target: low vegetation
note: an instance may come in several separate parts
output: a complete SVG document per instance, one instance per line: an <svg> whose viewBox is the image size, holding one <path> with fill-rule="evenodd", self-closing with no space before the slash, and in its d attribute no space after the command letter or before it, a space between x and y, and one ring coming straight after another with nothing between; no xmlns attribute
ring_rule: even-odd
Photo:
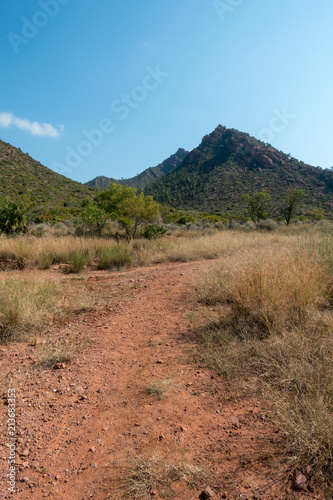
<svg viewBox="0 0 333 500"><path fill-rule="evenodd" d="M48 318L50 318L56 309L56 303L60 293L59 286L56 280L32 278L33 277L20 277L11 275L9 276L2 276L0 283L0 340L5 341L9 340L18 335L28 331L32 328L38 328L42 326Z"/></svg>
<svg viewBox="0 0 333 500"><path fill-rule="evenodd" d="M168 379L158 380L154 380L145 386L144 391L147 394L155 397L159 400L163 399L168 395L171 388L173 384L173 380L169 378Z"/></svg>
<svg viewBox="0 0 333 500"><path fill-rule="evenodd" d="M179 460L170 461L170 458L166 458L156 452L151 456L146 458L140 457L135 457L131 459L128 472L127 493L134 498L148 499L157 494L157 489L161 498L168 498L173 497L172 484L183 479L190 486L195 487L202 486L207 479L207 471L201 466L192 465L187 462Z"/></svg>
<svg viewBox="0 0 333 500"><path fill-rule="evenodd" d="M87 339L78 338L74 339L58 338L56 339L50 339L39 345L36 356L36 362L39 367L44 368L53 368L56 364L63 363L65 364L72 363L77 357L90 343Z"/></svg>
<svg viewBox="0 0 333 500"><path fill-rule="evenodd" d="M333 236L304 236L291 246L268 247L264 250L257 248L241 259L233 258L228 263L215 267L196 284L199 301L207 305L215 311L213 319L197 331L202 345L201 358L210 366L217 370L219 374L268 398L276 408L277 420L286 437L288 452L301 469L316 480L332 480L333 450L333 416L332 412L333 384L333 318L332 314L333 280Z"/></svg>

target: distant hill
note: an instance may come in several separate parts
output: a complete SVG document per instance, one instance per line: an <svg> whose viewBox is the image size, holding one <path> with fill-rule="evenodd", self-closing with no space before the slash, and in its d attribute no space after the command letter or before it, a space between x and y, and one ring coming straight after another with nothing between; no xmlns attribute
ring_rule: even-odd
<svg viewBox="0 0 333 500"><path fill-rule="evenodd" d="M333 214L333 171L308 165L246 134L233 129L228 129L219 125L214 132L204 137L200 145L187 155L180 165L171 173L149 185L145 189L145 193L153 196L158 202L178 208L189 210L199 210L218 213L237 213L243 194L249 194L266 189L271 195L274 201L278 203L289 188L302 188L305 192L304 205L323 208L326 213Z"/></svg>
<svg viewBox="0 0 333 500"><path fill-rule="evenodd" d="M69 179L49 169L20 150L9 144L0 140L0 196L4 196L14 198L24 194L32 195L37 202L46 206L64 205L77 205L81 200L92 192L89 188L80 183Z"/></svg>
<svg viewBox="0 0 333 500"><path fill-rule="evenodd" d="M102 176L97 177L91 181L84 184L92 188L96 187L100 189L105 189L113 182L124 185L141 189L145 188L148 185L160 178L170 173L175 170L186 156L189 153L180 147L176 153L155 167L148 168L141 173L131 178L118 180Z"/></svg>

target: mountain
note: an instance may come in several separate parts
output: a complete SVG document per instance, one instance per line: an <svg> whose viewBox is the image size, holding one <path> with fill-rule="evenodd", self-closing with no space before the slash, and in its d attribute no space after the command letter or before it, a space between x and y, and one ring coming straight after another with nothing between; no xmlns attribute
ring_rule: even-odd
<svg viewBox="0 0 333 500"><path fill-rule="evenodd" d="M326 213L333 213L333 171L305 164L245 133L219 125L211 134L205 136L200 145L187 155L179 166L171 173L156 181L145 188L145 194L151 195L159 202L177 208L189 210L200 210L208 212L237 214L243 194L249 194L266 189L271 195L275 203L279 203L289 188L301 188L305 191L304 205L323 208Z"/></svg>
<svg viewBox="0 0 333 500"><path fill-rule="evenodd" d="M186 156L189 153L180 147L175 154L171 156L160 164L154 167L148 168L141 173L131 178L118 180L102 176L97 177L91 181L87 182L85 185L92 187L96 187L100 189L105 189L113 182L124 185L141 189L175 170Z"/></svg>
<svg viewBox="0 0 333 500"><path fill-rule="evenodd" d="M91 193L90 189L82 184L69 179L52 171L20 150L9 144L0 140L0 197L6 196L13 198L26 194L33 196L37 203L49 206L62 205L76 205L85 197Z"/></svg>

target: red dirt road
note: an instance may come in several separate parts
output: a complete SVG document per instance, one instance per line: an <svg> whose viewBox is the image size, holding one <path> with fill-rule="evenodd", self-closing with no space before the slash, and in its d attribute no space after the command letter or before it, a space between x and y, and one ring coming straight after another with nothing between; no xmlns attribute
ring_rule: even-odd
<svg viewBox="0 0 333 500"><path fill-rule="evenodd" d="M188 463L207 467L212 475L206 484L189 487L183 480L173 485L175 493L170 497L182 500L197 499L204 486L210 486L218 498L269 499L299 498L291 493L285 458L280 453L280 435L270 420L271 411L261 403L240 395L231 394L225 381L219 379L206 368L198 365L191 356L197 348L194 332L196 325L190 321L188 313L198 308L190 281L195 274L204 270L207 263L168 264L114 273L91 273L83 276L92 288L99 285L110 298L103 311L82 314L53 331L53 335L88 336L94 340L74 363L59 370L33 370L33 348L19 343L1 347L0 358L3 369L15 371L14 382L17 398L16 421L18 465L15 495L7 493L8 457L5 396L1 401L1 443L0 450L2 483L0 498L33 499L79 500L92 498L98 500L129 498L126 489L130 463L128 459L134 456L149 457L156 451L172 463L182 459ZM143 390L153 381L171 379L167 397L160 400ZM157 484L152 498L161 498L161 492ZM123 294L115 293L123 287Z"/></svg>

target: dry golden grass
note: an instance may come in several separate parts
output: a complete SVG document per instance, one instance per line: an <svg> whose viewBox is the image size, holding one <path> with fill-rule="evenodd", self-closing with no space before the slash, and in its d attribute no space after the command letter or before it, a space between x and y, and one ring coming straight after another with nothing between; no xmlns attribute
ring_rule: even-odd
<svg viewBox="0 0 333 500"><path fill-rule="evenodd" d="M127 492L132 498L150 499L154 491L158 492L159 498L174 498L172 488L172 484L177 481L184 480L190 487L202 485L207 481L208 475L204 467L192 465L179 460L172 462L156 452L156 453L147 458L139 457L131 458L128 473L129 478L127 482Z"/></svg>
<svg viewBox="0 0 333 500"><path fill-rule="evenodd" d="M64 364L72 363L84 349L90 345L90 341L86 338L80 338L71 339L70 340L62 338L58 339L49 339L44 343L40 344L38 347L36 358L37 365L42 368L52 368L58 363L66 363Z"/></svg>
<svg viewBox="0 0 333 500"><path fill-rule="evenodd" d="M177 241L168 239L161 240L156 248L156 252L153 258L154 262L175 261L180 261L184 262L207 259L214 259L240 253L245 253L255 248L260 248L276 244L278 242L279 246L290 245L295 238L294 236L288 236L263 233L245 233L233 231L218 232L212 235L202 235L194 238L188 237L178 238Z"/></svg>
<svg viewBox="0 0 333 500"><path fill-rule="evenodd" d="M256 257L244 266L239 265L233 269L218 269L213 278L213 283L218 293L214 296L212 288L207 285L208 289L207 297L201 290L201 301L212 302L223 302L230 305L232 312L232 321L234 330L239 334L261 337L296 326L304 325L315 310L327 306L329 302L330 289L325 268L311 256L304 254L302 260L293 254L281 254Z"/></svg>
<svg viewBox="0 0 333 500"><path fill-rule="evenodd" d="M44 279L40 279L33 277L23 277L3 274L0 283L0 340L5 341L10 339L17 334L27 331L32 328L38 328L49 318L53 315L56 309L56 303L60 293L59 285L56 280Z"/></svg>
<svg viewBox="0 0 333 500"><path fill-rule="evenodd" d="M202 346L200 354L203 361L223 375L236 383L261 393L275 405L280 424L286 436L286 443L301 468L309 465L313 478L332 478L333 454L333 342L332 283L333 267L331 235L318 235L310 236L306 235L297 241L293 249L286 247L278 250L267 247L264 251L256 249L241 259L234 258L229 260L228 266L215 266L205 278L200 277L197 285L199 301L210 304L224 304L224 316L197 330Z"/></svg>
<svg viewBox="0 0 333 500"><path fill-rule="evenodd" d="M155 397L159 400L161 400L168 396L172 387L174 383L172 379L168 378L169 379L157 380L153 380L148 384L144 387L144 392L149 395L151 395Z"/></svg>
<svg viewBox="0 0 333 500"><path fill-rule="evenodd" d="M278 241L279 245L288 245L297 237L293 235L290 236L260 233L247 233L231 231L223 231L207 235L189 232L178 238L172 237L164 237L155 241L141 240L126 242L119 244L113 239L107 240L99 238L82 238L70 236L37 238L30 236L22 236L15 238L0 238L0 259L12 261L19 263L21 268L26 267L42 269L47 269L56 264L70 264L74 255L86 256L86 264L97 266L108 267L108 261L116 260L113 254L119 254L116 249L122 247L120 262L125 259L125 265L139 266L168 261L188 261L217 258L234 254L239 252L243 253L253 248L260 247L273 244Z"/></svg>

